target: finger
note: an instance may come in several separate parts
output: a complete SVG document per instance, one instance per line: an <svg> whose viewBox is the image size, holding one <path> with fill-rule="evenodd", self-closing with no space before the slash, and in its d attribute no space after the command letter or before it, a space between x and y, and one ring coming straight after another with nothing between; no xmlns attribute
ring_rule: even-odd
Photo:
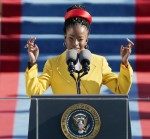
<svg viewBox="0 0 150 139"><path fill-rule="evenodd" d="M35 48L36 50L35 49L36 52L35 54L36 60L39 54L39 49L37 45L35 43Z"/></svg>
<svg viewBox="0 0 150 139"><path fill-rule="evenodd" d="M123 50L131 50L131 48L129 47L124 47Z"/></svg>
<svg viewBox="0 0 150 139"><path fill-rule="evenodd" d="M127 47L125 47L123 51L124 55L130 55L131 51L131 48Z"/></svg>
<svg viewBox="0 0 150 139"><path fill-rule="evenodd" d="M27 47L32 47L30 46L34 47L34 42L31 42L29 39L27 42Z"/></svg>
<svg viewBox="0 0 150 139"><path fill-rule="evenodd" d="M120 49L120 53L122 56L124 48L124 47L125 46L121 45Z"/></svg>
<svg viewBox="0 0 150 139"><path fill-rule="evenodd" d="M33 38L31 35L27 42L31 42Z"/></svg>
<svg viewBox="0 0 150 139"><path fill-rule="evenodd" d="M35 48L31 48L30 50L29 48L29 52L36 52Z"/></svg>
<svg viewBox="0 0 150 139"><path fill-rule="evenodd" d="M30 37L27 42L27 44L31 45L32 44L33 46L36 39L36 37Z"/></svg>
<svg viewBox="0 0 150 139"><path fill-rule="evenodd" d="M23 47L26 48L27 48L31 46L32 45L34 45L30 42L30 38L27 42L27 44Z"/></svg>
<svg viewBox="0 0 150 139"><path fill-rule="evenodd" d="M30 43L28 43L27 46L27 48L30 48L35 47Z"/></svg>
<svg viewBox="0 0 150 139"><path fill-rule="evenodd" d="M34 37L29 41L32 43L34 43L36 39L36 37Z"/></svg>
<svg viewBox="0 0 150 139"><path fill-rule="evenodd" d="M121 49L124 49L124 47L125 46L121 45Z"/></svg>
<svg viewBox="0 0 150 139"><path fill-rule="evenodd" d="M36 43L35 46L34 46L37 51L40 49L38 47Z"/></svg>
<svg viewBox="0 0 150 139"><path fill-rule="evenodd" d="M131 48L135 45L134 44L131 40L127 38L126 40L128 41L128 47Z"/></svg>
<svg viewBox="0 0 150 139"><path fill-rule="evenodd" d="M28 48L29 46L27 43L24 47L24 48Z"/></svg>
<svg viewBox="0 0 150 139"><path fill-rule="evenodd" d="M35 48L33 45L30 45L29 44L28 49L32 51L36 49Z"/></svg>
<svg viewBox="0 0 150 139"><path fill-rule="evenodd" d="M120 51L123 51L125 47L122 45L121 44Z"/></svg>

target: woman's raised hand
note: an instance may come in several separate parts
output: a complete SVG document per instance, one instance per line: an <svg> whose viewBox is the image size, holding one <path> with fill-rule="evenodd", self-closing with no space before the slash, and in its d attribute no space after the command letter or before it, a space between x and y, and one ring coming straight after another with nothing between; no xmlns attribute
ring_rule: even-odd
<svg viewBox="0 0 150 139"><path fill-rule="evenodd" d="M128 44L129 45L125 46L121 45L120 52L120 54L122 58L122 65L123 63L126 67L128 64L128 59L131 53L132 47L133 49L134 43L132 41L127 38Z"/></svg>
<svg viewBox="0 0 150 139"><path fill-rule="evenodd" d="M26 46L25 44L25 48L28 48L28 53L30 61L31 64L35 63L39 55L39 49L37 45L35 43L36 37L30 37L28 40Z"/></svg>

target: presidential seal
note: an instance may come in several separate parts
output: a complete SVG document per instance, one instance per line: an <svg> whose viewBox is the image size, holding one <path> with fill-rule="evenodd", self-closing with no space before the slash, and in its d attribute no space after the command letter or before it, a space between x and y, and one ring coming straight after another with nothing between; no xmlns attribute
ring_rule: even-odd
<svg viewBox="0 0 150 139"><path fill-rule="evenodd" d="M101 124L100 117L96 110L92 107L89 105L81 103L79 103L71 106L67 109L65 111L62 116L61 121L61 128L65 136L69 139L94 139L98 133L100 129Z"/></svg>

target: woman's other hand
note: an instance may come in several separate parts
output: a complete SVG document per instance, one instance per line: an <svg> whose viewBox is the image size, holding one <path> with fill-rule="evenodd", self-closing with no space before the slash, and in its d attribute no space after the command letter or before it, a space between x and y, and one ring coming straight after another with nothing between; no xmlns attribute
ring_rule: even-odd
<svg viewBox="0 0 150 139"><path fill-rule="evenodd" d="M27 42L26 46L24 47L28 48L28 53L31 65L32 64L36 62L39 55L39 49L37 45L35 43L36 37L34 37L32 38L31 36Z"/></svg>
<svg viewBox="0 0 150 139"><path fill-rule="evenodd" d="M127 38L128 44L129 45L125 46L121 45L120 52L120 54L122 58L122 64L126 66L127 68L128 63L128 59L131 53L132 48L134 45L134 43L130 40Z"/></svg>

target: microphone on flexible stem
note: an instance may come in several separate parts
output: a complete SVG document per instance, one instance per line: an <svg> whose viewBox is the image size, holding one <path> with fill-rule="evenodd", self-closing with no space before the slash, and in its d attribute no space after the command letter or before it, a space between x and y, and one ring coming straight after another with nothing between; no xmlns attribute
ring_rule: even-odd
<svg viewBox="0 0 150 139"><path fill-rule="evenodd" d="M77 90L77 94L81 94L80 91L80 85L81 77L82 77L87 74L88 74L89 70L90 70L90 66L89 66L91 62L91 52L89 50L85 49L81 51L80 52L79 57L79 61L82 66L82 69L83 73L80 77L80 72L78 73L78 77L76 82Z"/></svg>
<svg viewBox="0 0 150 139"><path fill-rule="evenodd" d="M66 58L66 62L68 66L68 70L70 73L70 74L74 79L75 80L76 80L73 74L75 70L75 66L77 62L77 51L75 49L71 49L67 51Z"/></svg>
<svg viewBox="0 0 150 139"><path fill-rule="evenodd" d="M84 73L85 74L83 75L88 74L89 70L90 70L90 66L89 66L91 62L91 58L92 54L91 53L88 49L85 49L81 51L79 55L79 61L82 66L82 69Z"/></svg>

